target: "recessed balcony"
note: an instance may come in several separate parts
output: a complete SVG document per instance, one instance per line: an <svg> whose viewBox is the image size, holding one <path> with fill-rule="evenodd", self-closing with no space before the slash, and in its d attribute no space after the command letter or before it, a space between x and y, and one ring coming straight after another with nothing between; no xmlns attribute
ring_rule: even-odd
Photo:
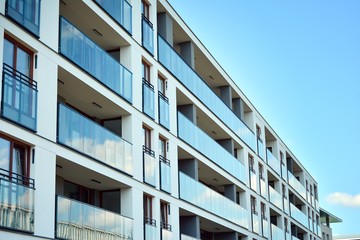
<svg viewBox="0 0 360 240"><path fill-rule="evenodd" d="M56 237L60 239L72 240L76 239L133 239L133 219L121 215L98 207L60 196L57 196L56 201Z"/></svg>
<svg viewBox="0 0 360 240"><path fill-rule="evenodd" d="M66 146L97 160L132 176L133 171L132 154L132 144L121 138L121 137L95 122L85 117L78 112L62 104L58 104L58 142Z"/></svg>
<svg viewBox="0 0 360 240"><path fill-rule="evenodd" d="M247 180L245 166L218 143L199 128L195 125L188 119L182 113L178 112L178 137L183 140L191 146L197 150L220 167L239 180L246 184Z"/></svg>
<svg viewBox="0 0 360 240"><path fill-rule="evenodd" d="M95 0L96 3L102 8L117 22L129 33L131 34L132 32L132 7L128 1L124 0Z"/></svg>
<svg viewBox="0 0 360 240"><path fill-rule="evenodd" d="M252 149L256 152L256 141L254 133L240 119L219 97L207 84L182 58L159 34L158 39L158 58L161 64L166 68L195 96L204 104L222 121Z"/></svg>
<svg viewBox="0 0 360 240"><path fill-rule="evenodd" d="M210 212L229 221L239 225L243 227L248 228L248 211L244 208L217 192L199 182L192 178L182 172L179 172L179 194L180 198L194 205Z"/></svg>
<svg viewBox="0 0 360 240"><path fill-rule="evenodd" d="M7 16L19 24L37 37L39 37L40 21L40 0L34 0L30 1L22 0L7 0L6 3L5 12L6 16Z"/></svg>
<svg viewBox="0 0 360 240"><path fill-rule="evenodd" d="M130 103L132 102L132 73L122 65L109 54L89 38L63 17L60 17L60 41L59 52L68 59L74 63L79 67L115 93L117 94Z"/></svg>

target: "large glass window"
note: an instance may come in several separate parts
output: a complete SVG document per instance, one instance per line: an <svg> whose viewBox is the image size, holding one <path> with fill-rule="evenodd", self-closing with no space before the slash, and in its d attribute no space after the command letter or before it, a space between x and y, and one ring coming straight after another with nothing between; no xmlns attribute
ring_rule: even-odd
<svg viewBox="0 0 360 240"><path fill-rule="evenodd" d="M21 177L29 177L29 147L15 141L9 140L5 138L0 136L0 162L1 174L5 174L12 178L16 178L24 182L23 184L28 185L27 181Z"/></svg>
<svg viewBox="0 0 360 240"><path fill-rule="evenodd" d="M3 60L5 64L6 64L14 70L16 70L26 76L31 78L32 57L32 53L28 50L16 42L12 40L5 38L4 41L4 51Z"/></svg>
<svg viewBox="0 0 360 240"><path fill-rule="evenodd" d="M144 218L147 219L152 219L152 198L154 198L148 195L144 195L143 201L144 207Z"/></svg>
<svg viewBox="0 0 360 240"><path fill-rule="evenodd" d="M143 146L144 146L149 149L151 149L151 129L150 129L145 126L143 126Z"/></svg>
<svg viewBox="0 0 360 240"><path fill-rule="evenodd" d="M160 204L161 216L161 222L163 226L163 228L166 228L169 223L170 207L170 205L169 204L165 202L161 202Z"/></svg>

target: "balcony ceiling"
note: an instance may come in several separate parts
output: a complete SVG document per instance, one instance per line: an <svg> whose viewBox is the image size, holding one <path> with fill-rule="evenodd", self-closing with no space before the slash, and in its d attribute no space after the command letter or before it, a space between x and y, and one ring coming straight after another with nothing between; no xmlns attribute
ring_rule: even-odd
<svg viewBox="0 0 360 240"><path fill-rule="evenodd" d="M65 99L67 103L90 116L95 117L99 119L105 119L116 118L125 115L130 114L124 110L104 96L90 87L82 81L77 78L62 68L60 66L58 69L58 79L60 80L58 83L58 95ZM100 108L92 103L94 102L102 107Z"/></svg>
<svg viewBox="0 0 360 240"><path fill-rule="evenodd" d="M122 188L128 186L97 172L93 171L61 157L57 155L56 162L56 175L60 176L67 180L81 185L91 189L95 189L99 191L110 190ZM99 183L92 180L94 180L101 182ZM88 159L92 162L93 160Z"/></svg>
<svg viewBox="0 0 360 240"><path fill-rule="evenodd" d="M200 216L200 229L203 230L210 232L216 233L225 232L229 232L233 231L233 230L219 224L211 221L207 219ZM179 211L179 215L182 216L195 216L195 214L188 211L184 209L180 208Z"/></svg>

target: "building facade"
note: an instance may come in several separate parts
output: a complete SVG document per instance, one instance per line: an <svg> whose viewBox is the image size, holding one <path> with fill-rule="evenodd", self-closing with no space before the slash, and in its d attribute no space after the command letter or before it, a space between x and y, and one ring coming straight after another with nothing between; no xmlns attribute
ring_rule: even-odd
<svg viewBox="0 0 360 240"><path fill-rule="evenodd" d="M332 231L331 224L337 223L341 223L342 221L342 219L341 219L327 211L322 208L320 208L320 218L322 235L322 239L325 240L334 240Z"/></svg>
<svg viewBox="0 0 360 240"><path fill-rule="evenodd" d="M0 65L1 78L0 91L1 107L0 132L0 239L135 239L183 239L221 240L264 239L321 239L317 183L189 28L166 0L27 0L1 0L0 5Z"/></svg>

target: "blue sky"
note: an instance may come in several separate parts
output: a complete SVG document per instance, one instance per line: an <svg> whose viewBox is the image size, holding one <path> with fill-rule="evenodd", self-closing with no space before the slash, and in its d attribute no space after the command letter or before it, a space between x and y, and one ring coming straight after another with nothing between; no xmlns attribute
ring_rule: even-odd
<svg viewBox="0 0 360 240"><path fill-rule="evenodd" d="M259 111L302 163L316 179L319 185L320 206L343 219L343 223L332 224L334 235L349 234L360 234L360 138L360 0L304 0L300 1L278 0L233 0L219 1L169 0L175 9Z"/></svg>

